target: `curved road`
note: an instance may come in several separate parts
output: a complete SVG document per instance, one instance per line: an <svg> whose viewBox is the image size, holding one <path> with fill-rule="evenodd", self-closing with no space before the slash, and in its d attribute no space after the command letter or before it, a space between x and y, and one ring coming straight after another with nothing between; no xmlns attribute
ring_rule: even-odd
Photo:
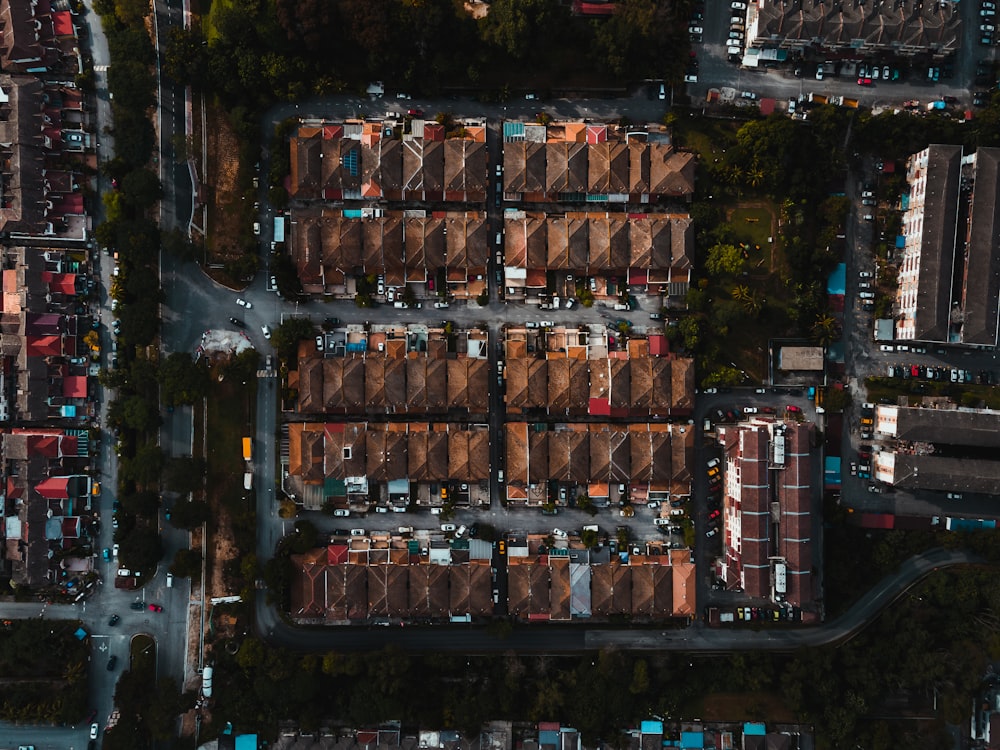
<svg viewBox="0 0 1000 750"><path fill-rule="evenodd" d="M383 627L360 628L353 626L309 629L293 627L281 620L262 594L258 596L256 607L258 633L270 644L301 652L374 650L390 644L414 651L444 650L476 652L514 649L522 651L565 652L598 649L611 646L636 650L721 651L748 650L790 651L804 647L813 647L842 642L859 633L883 609L923 578L942 568L980 562L979 558L968 551L952 551L938 548L908 560L893 574L884 578L843 615L819 627L756 627L708 628L699 623L690 628L665 631L659 628L637 629L615 629L542 625L516 627L505 639L492 635L481 626Z"/></svg>

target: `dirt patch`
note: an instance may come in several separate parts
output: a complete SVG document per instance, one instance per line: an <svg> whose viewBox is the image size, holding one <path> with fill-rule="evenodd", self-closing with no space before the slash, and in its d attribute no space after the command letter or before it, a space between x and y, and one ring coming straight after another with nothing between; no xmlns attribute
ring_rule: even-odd
<svg viewBox="0 0 1000 750"><path fill-rule="evenodd" d="M792 723L797 719L786 705L778 696L769 693L756 692L752 693L725 693L708 696L704 700L702 716L706 722L757 721L764 721L768 723Z"/></svg>
<svg viewBox="0 0 1000 750"><path fill-rule="evenodd" d="M207 207L206 246L207 272L214 279L233 288L242 287L223 266L235 262L244 255L250 223L250 210L241 179L240 142L225 113L218 105L206 101L204 110L205 144L207 156L207 171L201 186L201 198Z"/></svg>

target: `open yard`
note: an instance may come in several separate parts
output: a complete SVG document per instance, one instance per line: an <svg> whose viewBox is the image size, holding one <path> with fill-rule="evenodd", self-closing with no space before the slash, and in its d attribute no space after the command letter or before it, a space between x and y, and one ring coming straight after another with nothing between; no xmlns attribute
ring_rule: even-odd
<svg viewBox="0 0 1000 750"><path fill-rule="evenodd" d="M707 696L703 702L703 711L701 716L706 722L756 721L764 721L769 724L778 723L793 723L797 719L779 696L769 693L754 692L752 693L721 693Z"/></svg>
<svg viewBox="0 0 1000 750"><path fill-rule="evenodd" d="M209 534L212 541L205 551L209 574L207 596L221 596L236 593L228 590L224 576L226 564L245 553L239 549L233 524L236 516L243 517L254 510L254 494L243 489L244 464L242 453L242 437L255 435L253 406L256 402L256 380L251 380L246 385L234 380L216 381L214 368L212 388L207 400L206 448L208 499L213 513Z"/></svg>
<svg viewBox="0 0 1000 750"><path fill-rule="evenodd" d="M776 261L780 266L780 254L776 252L773 240L777 239L777 218L770 202L759 201L739 202L737 207L728 212L728 218L738 245L745 244L749 256L747 263L751 274L755 276L764 275L777 270Z"/></svg>

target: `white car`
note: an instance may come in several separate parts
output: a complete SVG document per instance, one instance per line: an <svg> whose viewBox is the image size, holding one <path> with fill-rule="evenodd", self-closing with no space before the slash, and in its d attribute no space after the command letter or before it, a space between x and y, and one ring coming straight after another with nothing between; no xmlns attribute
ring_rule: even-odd
<svg viewBox="0 0 1000 750"><path fill-rule="evenodd" d="M247 309L252 308L252 303L248 301L241 298L236 298L236 304Z"/></svg>
<svg viewBox="0 0 1000 750"><path fill-rule="evenodd" d="M818 64L815 77L817 81L822 81L824 77L824 67L821 63L819 66Z"/></svg>
<svg viewBox="0 0 1000 750"><path fill-rule="evenodd" d="M995 26L991 24L983 24L980 26L980 30L983 31L987 32L991 32L995 31Z"/></svg>
<svg viewBox="0 0 1000 750"><path fill-rule="evenodd" d="M119 544L115 543L112 548L112 558L116 560L119 554L119 548L120 550Z"/></svg>
<svg viewBox="0 0 1000 750"><path fill-rule="evenodd" d="M271 331L268 325L264 324L266 325L262 325L262 332L266 340L271 338Z"/></svg>
<svg viewBox="0 0 1000 750"><path fill-rule="evenodd" d="M456 531L456 524L447 523L445 524L441 524L440 528L442 532L452 532Z"/></svg>
<svg viewBox="0 0 1000 750"><path fill-rule="evenodd" d="M718 458L711 458L707 463L707 468L713 468L719 465L720 462Z"/></svg>
<svg viewBox="0 0 1000 750"><path fill-rule="evenodd" d="M865 279L870 278L872 277L872 273L868 271L861 271L859 274L859 278Z"/></svg>
<svg viewBox="0 0 1000 750"><path fill-rule="evenodd" d="M733 15L730 20L731 24L744 24L746 19L742 16Z"/></svg>
<svg viewBox="0 0 1000 750"><path fill-rule="evenodd" d="M435 302L434 307L437 309L446 309L449 307L449 303L445 301L437 301L439 302Z"/></svg>
<svg viewBox="0 0 1000 750"><path fill-rule="evenodd" d="M259 236L260 234L260 223L258 222L254 222L253 225L253 232L255 236Z"/></svg>
<svg viewBox="0 0 1000 750"><path fill-rule="evenodd" d="M741 98L753 101L757 99L757 95L755 93L747 91L741 92Z"/></svg>
<svg viewBox="0 0 1000 750"><path fill-rule="evenodd" d="M349 517L351 512L347 509L334 509L333 513L334 517Z"/></svg>
<svg viewBox="0 0 1000 750"><path fill-rule="evenodd" d="M689 26L689 33L694 34L703 34L703 27L697 26Z"/></svg>
<svg viewBox="0 0 1000 750"><path fill-rule="evenodd" d="M734 10L745 11L747 8L746 4L743 2L736 1L731 3L731 9Z"/></svg>
<svg viewBox="0 0 1000 750"><path fill-rule="evenodd" d="M564 539L568 538L568 533L558 528L554 528L552 532L554 537L560 539Z"/></svg>
<svg viewBox="0 0 1000 750"><path fill-rule="evenodd" d="M90 732L89 736L91 740L96 740L98 736L99 732L99 724L95 722L90 725Z"/></svg>

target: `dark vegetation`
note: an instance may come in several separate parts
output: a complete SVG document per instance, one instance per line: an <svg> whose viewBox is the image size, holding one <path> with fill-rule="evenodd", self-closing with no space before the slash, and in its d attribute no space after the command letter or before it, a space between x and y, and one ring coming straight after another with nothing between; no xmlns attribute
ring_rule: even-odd
<svg viewBox="0 0 1000 750"><path fill-rule="evenodd" d="M106 750L138 750L155 747L155 743L170 740L175 734L176 716L194 705L194 694L181 692L177 683L171 678L156 678L156 643L147 636L138 636L130 642L130 655L115 691L115 704L119 711L119 716L116 726L104 733L102 747Z"/></svg>
<svg viewBox="0 0 1000 750"><path fill-rule="evenodd" d="M230 710L225 719L274 731L278 719L293 718L308 729L333 716L351 726L372 726L391 717L422 726L454 727L474 737L481 722L498 717L528 721L557 720L580 729L589 744L599 738L613 746L626 746L620 730L654 714L679 718L700 717L706 697L719 693L746 693L751 696L747 718L769 720L764 696L774 696L801 722L815 725L817 736L828 747L938 747L946 722L965 723L972 698L985 675L986 651L996 652L1000 583L989 570L972 568L938 573L903 596L858 636L846 644L785 654L749 652L716 657L697 654L606 651L563 656L515 654L412 654L389 648L375 654L329 653L303 656L271 648L254 639L243 640L236 656L220 654L216 672L217 700ZM934 691L938 700L937 720L915 726L904 720L910 714L931 715ZM907 546L887 540L889 557ZM984 550L995 542L982 539Z"/></svg>
<svg viewBox="0 0 1000 750"><path fill-rule="evenodd" d="M3 687L0 703L0 717L3 721L32 724L53 723L71 724L81 721L87 714L87 681L88 657L91 647L89 640L78 640L73 633L81 624L76 621L4 620L0 630L0 683Z"/></svg>

